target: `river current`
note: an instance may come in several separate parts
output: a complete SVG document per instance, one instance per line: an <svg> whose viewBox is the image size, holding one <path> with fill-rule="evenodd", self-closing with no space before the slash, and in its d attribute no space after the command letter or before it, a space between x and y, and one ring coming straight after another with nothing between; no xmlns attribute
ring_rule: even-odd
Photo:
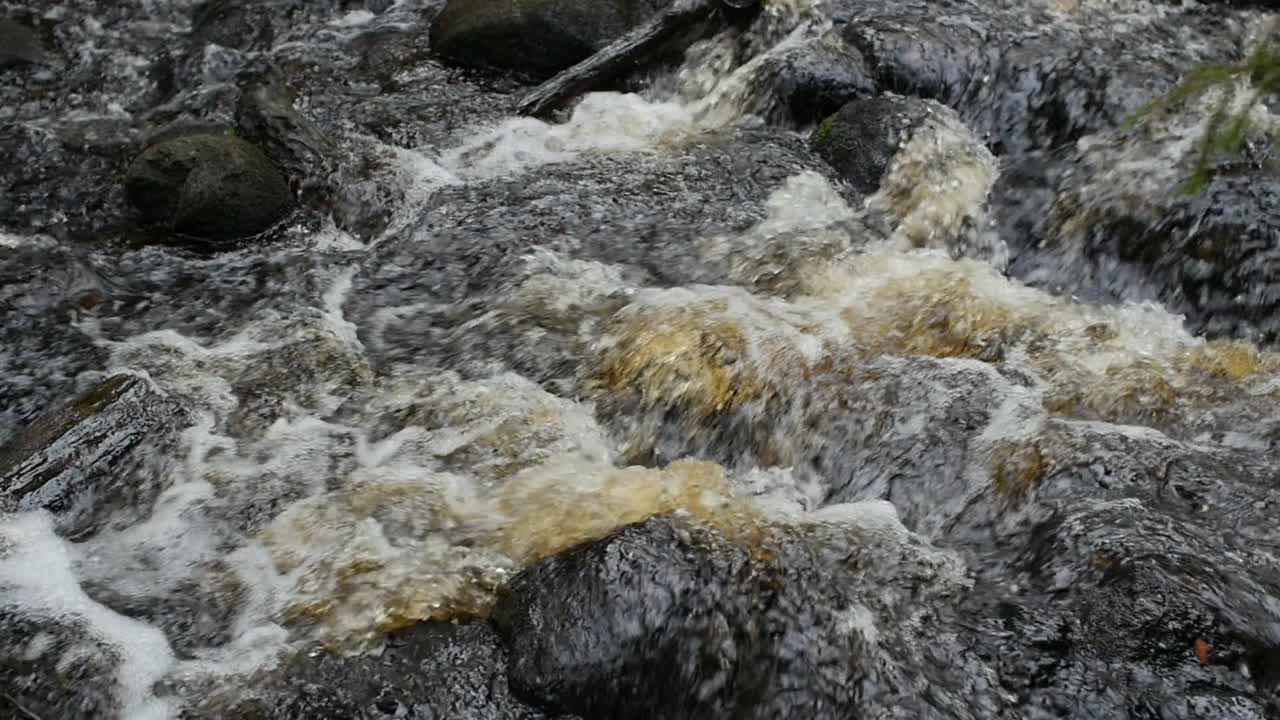
<svg viewBox="0 0 1280 720"><path fill-rule="evenodd" d="M994 199L1013 161L970 116L943 106L900 147L877 191L860 196L806 148L811 126L779 122L772 81L779 63L851 21L820 0L770 0L754 24L698 42L680 66L649 77L635 92L591 92L559 123L511 116L519 85L445 67L424 48L432 2L300 4L278 17L270 43L242 50L211 43L183 51L192 4L183 0L137 0L126 3L66 2L31 12L61 48L57 61L4 90L0 121L19 183L0 209L0 445L37 415L113 375L136 375L184 414L179 430L156 434L128 470L140 497L106 498L91 533L69 534L57 513L35 508L0 515L0 589L12 659L57 655L51 667L86 669L103 690L84 716L160 720L243 686L299 653L376 656L386 635L424 621L486 618L500 589L525 567L636 522L670 513L753 546L761 536L804 537L819 552L839 554L862 542L865 583L842 616L891 678L929 660L929 643L964 649L953 666L924 672L955 695L929 701L936 717L1071 717L1030 698L1093 685L1064 677L1013 687L1012 648L1045 643L971 619L1015 605L1097 641L1078 668L1126 662L1110 692L1153 699L1150 717L1273 717L1280 642L1277 434L1280 355L1254 338L1200 335L1155 297L1073 293L1062 257L1027 249ZM366 202L381 213L381 228L363 237L325 217L296 217L269 242L210 253L154 244L121 221L123 197L107 169L150 128L181 116L229 121L237 72L266 55L304 88L298 104L349 152L368 159ZM1067 28L1099 11L1136 26L1173 11L1157 2L1031 1ZM1168 682L1124 674L1135 664L1159 678L1171 656L1215 679ZM1167 602L1179 619L1126 626L1126 604ZM1116 170L1113 183L1159 182L1160 158L1140 158ZM0 714L34 706L1 679ZM175 57L167 92L150 69L161 51ZM1190 135L1204 115L1168 119L1167 133ZM955 626L930 625L921 617L952 604ZM1092 576L1124 562L1135 582ZM1202 669L1198 641L1228 659ZM1260 28L1264 16L1240 11L1240 27ZM867 717L898 717L869 697ZM1162 707L1174 687L1187 702L1174 711Z"/></svg>

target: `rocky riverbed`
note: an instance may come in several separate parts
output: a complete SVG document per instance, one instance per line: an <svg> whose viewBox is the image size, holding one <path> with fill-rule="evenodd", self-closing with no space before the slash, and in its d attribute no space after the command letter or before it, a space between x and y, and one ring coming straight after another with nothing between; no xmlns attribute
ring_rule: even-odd
<svg viewBox="0 0 1280 720"><path fill-rule="evenodd" d="M66 719L631 718L1280 718L1280 353L1280 178L1275 97L1254 105L1242 156L1216 159L1202 193L1182 192L1214 92L1133 125L1132 114L1201 65L1237 61L1280 28L1266 2L1106 0L675 0L520 0L166 0L0 3L0 402L0 718ZM519 114L535 85L624 43L663 16L683 18L625 66L538 119Z"/></svg>

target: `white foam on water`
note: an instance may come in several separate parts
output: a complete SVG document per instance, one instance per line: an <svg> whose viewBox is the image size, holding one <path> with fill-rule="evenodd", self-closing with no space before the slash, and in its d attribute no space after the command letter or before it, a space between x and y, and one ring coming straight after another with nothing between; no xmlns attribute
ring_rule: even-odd
<svg viewBox="0 0 1280 720"><path fill-rule="evenodd" d="M344 317L342 308L352 288L354 278L358 268L353 266L342 271L323 295L323 318L328 322L328 326L334 329L340 339L350 345L357 352L361 352L363 347L358 335L358 331L355 325Z"/></svg>
<svg viewBox="0 0 1280 720"><path fill-rule="evenodd" d="M0 247L15 249L27 245L30 241L27 237L0 231Z"/></svg>
<svg viewBox="0 0 1280 720"><path fill-rule="evenodd" d="M570 258L546 248L536 248L522 258L527 277L515 292L530 299L536 298L554 310L566 312L573 308L587 306L610 294L628 289L621 267L599 261Z"/></svg>
<svg viewBox="0 0 1280 720"><path fill-rule="evenodd" d="M366 245L352 234L338 227L331 216L326 216L323 221L323 225L318 231L308 234L305 239L314 249L321 252L330 251L357 251L366 249Z"/></svg>
<svg viewBox="0 0 1280 720"><path fill-rule="evenodd" d="M364 25L378 17L372 12L366 9L353 10L342 16L331 21L328 24L339 27L352 27Z"/></svg>
<svg viewBox="0 0 1280 720"><path fill-rule="evenodd" d="M441 165L461 177L475 179L515 174L541 165L568 162L587 152L625 153L653 151L663 144L676 142L698 128L693 115L684 105L673 102L651 102L636 94L608 92L586 94L574 109L569 120L562 124L550 124L534 118L511 118L488 130L483 131L442 154Z"/></svg>
<svg viewBox="0 0 1280 720"><path fill-rule="evenodd" d="M771 0L764 3L745 40L734 33L722 33L697 44L686 53L687 60L673 79L677 98L688 105L702 127L715 128L728 126L741 121L754 121L750 114L759 104L759 96L771 89L761 80L772 60L821 36L833 26L825 0Z"/></svg>
<svg viewBox="0 0 1280 720"><path fill-rule="evenodd" d="M222 538L200 519L199 507L214 497L213 488L206 483L180 481L163 492L157 499L151 515L145 520L121 530L106 529L73 549L77 576L86 581L105 582L118 592L139 597L172 589L204 561L215 560L223 554Z"/></svg>
<svg viewBox="0 0 1280 720"><path fill-rule="evenodd" d="M82 589L73 566L73 553L66 542L55 534L52 516L42 512L6 516L0 527L0 583L6 590L6 600L34 616L72 622L81 622L94 637L115 649L120 654L117 675L119 698L123 708L122 717L132 720L167 720L175 716L175 708L154 696L152 688L174 664L173 654L163 633L158 629L118 614L91 599Z"/></svg>
<svg viewBox="0 0 1280 720"><path fill-rule="evenodd" d="M620 153L651 152L679 144L703 132L727 127L744 119L759 84L757 78L766 59L822 32L830 23L815 0L788 0L767 3L753 29L743 57L736 48L742 44L737 36L729 32L705 42L703 51L693 49L674 83L659 82L653 91L645 93L592 92L581 96L565 123L549 123L530 117L511 118L475 134L456 147L442 151L440 165L463 179L480 179L517 174L547 164L570 162L585 153Z"/></svg>

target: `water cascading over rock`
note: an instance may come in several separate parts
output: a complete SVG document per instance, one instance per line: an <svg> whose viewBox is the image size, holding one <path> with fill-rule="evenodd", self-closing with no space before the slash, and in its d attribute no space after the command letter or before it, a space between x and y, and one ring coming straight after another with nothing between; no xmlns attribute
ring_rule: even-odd
<svg viewBox="0 0 1280 720"><path fill-rule="evenodd" d="M0 284L0 716L53 718L427 718L567 720L609 717L1268 718L1280 713L1276 494L1280 357L1270 344L1276 214L1267 164L1274 107L1259 103L1244 159L1217 164L1205 194L1177 194L1211 96L1130 128L1121 121L1200 63L1230 59L1265 38L1272 17L1248 3L1152 3L1124 0L705 2L683 16L665 2L226 1L135 8L93 0L41 10L3 8L39 43L40 61L0 66ZM273 210L199 213L201 228L231 228L199 252L171 242L190 176L223 178L229 151L271 170L267 189L234 182L230 196ZM179 160L147 174L164 210L151 225L129 211L128 168L148 152ZM216 153L160 153L192 128L218 128ZM666 44L640 41L672 18L695 18ZM271 225L270 243L235 240Z"/></svg>

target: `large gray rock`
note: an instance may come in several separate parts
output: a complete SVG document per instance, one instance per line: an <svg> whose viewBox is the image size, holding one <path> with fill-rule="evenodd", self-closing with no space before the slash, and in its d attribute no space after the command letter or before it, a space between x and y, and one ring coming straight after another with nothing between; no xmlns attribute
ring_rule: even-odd
<svg viewBox="0 0 1280 720"><path fill-rule="evenodd" d="M185 235L207 240L222 241L248 237L265 231L285 216L292 204L292 196L286 180L278 167L253 145L229 133L202 132L168 139L152 145L136 158L128 169L125 183L128 196L147 221Z"/></svg>
<svg viewBox="0 0 1280 720"><path fill-rule="evenodd" d="M879 89L936 99L957 109L976 131L987 133L1000 154L1061 145L1092 131L1114 127L1155 93L1171 87L1187 70L1203 63L1229 61L1248 19L1242 15L1208 14L1198 5L1143 12L1137 3L1061 3L1006 0L978 3L939 3L920 0L886 3L863 0L836 0L835 13L851 20L842 26L844 40L861 53Z"/></svg>
<svg viewBox="0 0 1280 720"><path fill-rule="evenodd" d="M586 58L668 4L670 0L451 0L433 22L430 33L431 46L438 53L460 64L506 70L536 80L548 78Z"/></svg>

